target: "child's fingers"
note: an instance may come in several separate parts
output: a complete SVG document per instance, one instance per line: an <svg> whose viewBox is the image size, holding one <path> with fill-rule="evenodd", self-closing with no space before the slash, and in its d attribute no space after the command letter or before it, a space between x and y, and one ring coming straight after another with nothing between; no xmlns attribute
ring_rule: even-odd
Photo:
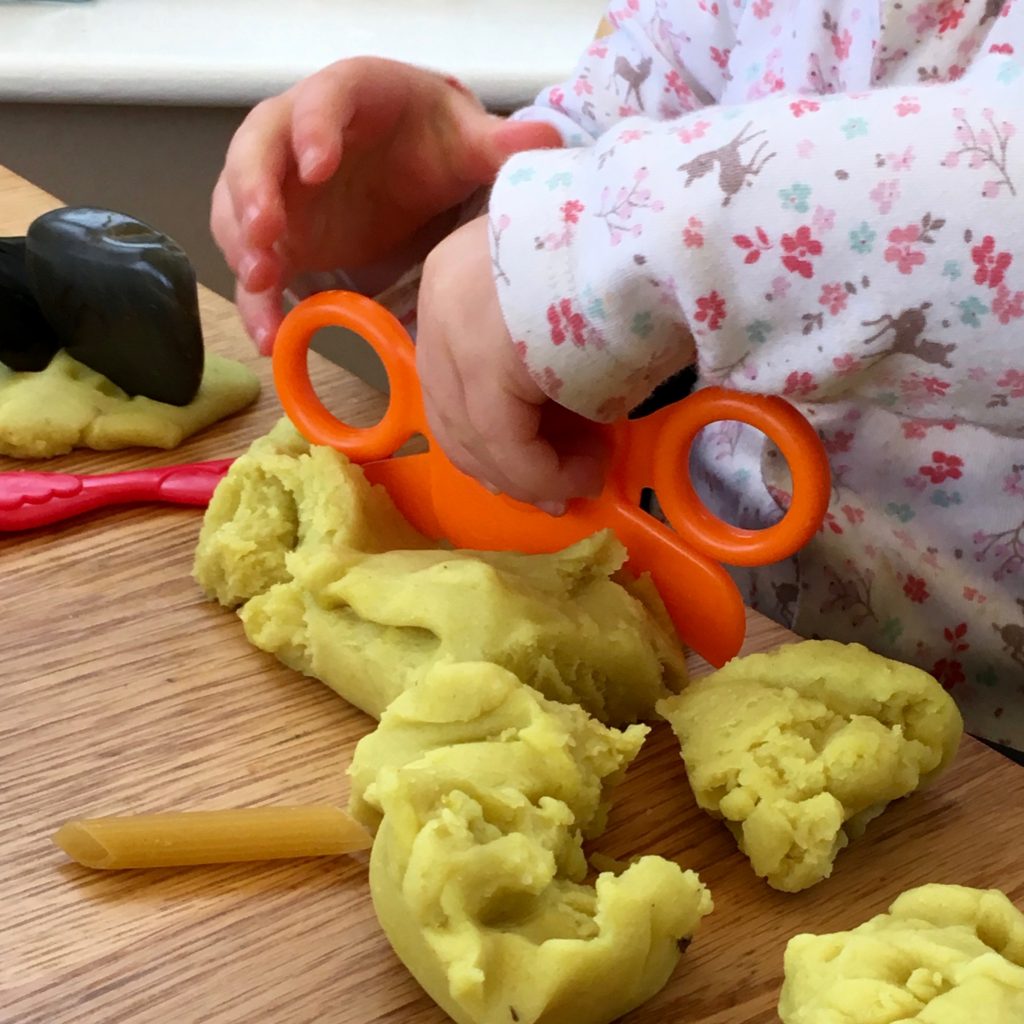
<svg viewBox="0 0 1024 1024"><path fill-rule="evenodd" d="M453 98L454 113L458 120L458 129L464 152L460 161L460 176L475 185L491 183L506 160L515 153L534 149L557 148L561 146L561 137L553 126L544 122L511 121L486 113L467 97Z"/></svg>
<svg viewBox="0 0 1024 1024"><path fill-rule="evenodd" d="M276 97L258 104L249 114L236 132L228 148L223 175L235 216L240 228L242 242L248 248L269 249L280 236L286 224L282 187L291 159L290 102L286 97Z"/></svg>
<svg viewBox="0 0 1024 1024"><path fill-rule="evenodd" d="M280 289L274 288L259 292L250 292L239 284L236 288L235 298L236 306L248 333L253 340L260 354L267 355L271 353L274 340L283 317L282 308L282 298Z"/></svg>
<svg viewBox="0 0 1024 1024"><path fill-rule="evenodd" d="M573 498L595 493L595 476L599 490L600 466L590 455L571 454L563 458L549 440L541 435L541 406L523 400L510 392L490 388L472 387L466 393L469 430L462 441L475 459L481 476L495 483L503 492L516 499L534 504L563 505Z"/></svg>
<svg viewBox="0 0 1024 1024"><path fill-rule="evenodd" d="M324 183L334 175L341 164L344 128L351 119L352 87L349 78L339 66L332 66L310 77L295 88L291 118L291 143L300 181L306 185L316 185Z"/></svg>

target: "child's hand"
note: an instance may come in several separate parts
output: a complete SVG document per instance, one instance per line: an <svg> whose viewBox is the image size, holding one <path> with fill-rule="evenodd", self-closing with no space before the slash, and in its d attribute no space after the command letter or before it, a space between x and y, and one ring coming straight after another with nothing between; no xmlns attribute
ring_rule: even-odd
<svg viewBox="0 0 1024 1024"><path fill-rule="evenodd" d="M461 227L437 246L425 262L419 296L417 343L417 364L430 428L453 464L488 487L560 514L570 497L595 496L600 491L603 473L602 451L583 421L549 400L526 371L505 326L493 277L486 216Z"/></svg>
<svg viewBox="0 0 1024 1024"><path fill-rule="evenodd" d="M488 114L474 96L440 75L376 57L339 61L253 109L234 136L213 195L211 229L238 281L237 302L246 326L263 352L268 351L281 319L281 292L294 275L308 271L357 268L397 254L414 243L417 233L493 179L505 158L519 150L560 145L558 133L548 124L507 121Z"/></svg>

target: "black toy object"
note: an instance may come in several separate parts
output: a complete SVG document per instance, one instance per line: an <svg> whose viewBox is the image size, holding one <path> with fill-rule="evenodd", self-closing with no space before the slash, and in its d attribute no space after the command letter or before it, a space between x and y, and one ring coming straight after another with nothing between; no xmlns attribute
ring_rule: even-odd
<svg viewBox="0 0 1024 1024"><path fill-rule="evenodd" d="M47 367L55 354L61 347L61 343L43 315L30 289L25 262L25 238L1 238L0 243L0 361L15 371L41 371Z"/></svg>
<svg viewBox="0 0 1024 1024"><path fill-rule="evenodd" d="M195 273L184 250L169 237L133 217L110 210L80 207L60 209L40 216L30 226L25 239L7 239L6 271L0 279L0 316L15 308L19 314L9 340L0 345L0 359L14 370L43 370L60 347L128 393L179 406L188 405L196 396L203 376L204 350ZM0 332L12 321L6 316Z"/></svg>

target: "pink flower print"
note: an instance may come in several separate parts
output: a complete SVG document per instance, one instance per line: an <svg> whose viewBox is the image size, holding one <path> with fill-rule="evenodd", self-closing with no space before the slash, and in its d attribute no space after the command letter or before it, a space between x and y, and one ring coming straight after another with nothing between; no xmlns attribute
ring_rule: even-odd
<svg viewBox="0 0 1024 1024"><path fill-rule="evenodd" d="M799 118L808 113L816 112L820 110L820 104L815 101L807 99L800 99L790 103L790 109L794 117Z"/></svg>
<svg viewBox="0 0 1024 1024"><path fill-rule="evenodd" d="M820 233L834 229L835 219L835 211L827 209L819 205L816 208L812 217L812 226L814 230Z"/></svg>
<svg viewBox="0 0 1024 1024"><path fill-rule="evenodd" d="M919 3L915 9L907 16L907 22L919 36L924 36L937 27L938 21L936 14L936 10L931 3Z"/></svg>
<svg viewBox="0 0 1024 1024"><path fill-rule="evenodd" d="M908 574L904 583L903 591L909 600L915 603L920 604L924 603L930 596L925 579Z"/></svg>
<svg viewBox="0 0 1024 1024"><path fill-rule="evenodd" d="M627 143L637 141L645 138L648 133L646 131L639 129L627 129L620 134L619 141L623 143Z"/></svg>
<svg viewBox="0 0 1024 1024"><path fill-rule="evenodd" d="M898 179L882 180L873 188L869 194L870 199L874 202L880 214L888 214L894 203L901 197L901 188Z"/></svg>
<svg viewBox="0 0 1024 1024"><path fill-rule="evenodd" d="M780 275L776 277L772 280L772 287L771 294L773 299L780 299L785 297L791 287L791 283L789 279Z"/></svg>
<svg viewBox="0 0 1024 1024"><path fill-rule="evenodd" d="M930 480L935 485L942 483L948 479L960 479L962 475L963 460L958 456L937 450L932 453L932 464L919 467L919 473Z"/></svg>
<svg viewBox="0 0 1024 1024"><path fill-rule="evenodd" d="M727 316L725 299L715 290L708 294L697 298L696 303L697 309L693 318L700 323L706 323L709 330L714 331L719 329Z"/></svg>
<svg viewBox="0 0 1024 1024"><path fill-rule="evenodd" d="M1014 47L1008 43L1004 43L1000 44L994 44L990 46L989 53L996 53L1008 55L1012 55L1014 52Z"/></svg>
<svg viewBox="0 0 1024 1024"><path fill-rule="evenodd" d="M733 236L733 242L737 247L747 251L744 260L744 264L752 264L758 262L762 254L773 246L769 237L762 227L757 226L754 233L755 237L739 234Z"/></svg>
<svg viewBox="0 0 1024 1024"><path fill-rule="evenodd" d="M608 50L606 42L601 38L592 42L586 51L588 55L602 59L607 56Z"/></svg>
<svg viewBox="0 0 1024 1024"><path fill-rule="evenodd" d="M731 51L730 49L720 49L712 45L710 48L710 54L712 61L724 71L727 66Z"/></svg>
<svg viewBox="0 0 1024 1024"><path fill-rule="evenodd" d="M1004 478L1003 492L1007 494L1019 497L1024 497L1024 469L1017 467Z"/></svg>
<svg viewBox="0 0 1024 1024"><path fill-rule="evenodd" d="M1010 397L1015 398L1024 398L1024 371L1017 369L1008 369L997 381L997 386L1008 388Z"/></svg>
<svg viewBox="0 0 1024 1024"><path fill-rule="evenodd" d="M1019 319L1024 317L1024 291L1011 292L1006 286L1001 284L998 288L995 297L992 302L992 311L1003 325L1009 324L1011 320Z"/></svg>
<svg viewBox="0 0 1024 1024"><path fill-rule="evenodd" d="M865 514L863 509L847 504L842 507L842 511L851 524L863 523Z"/></svg>
<svg viewBox="0 0 1024 1024"><path fill-rule="evenodd" d="M939 6L938 12L939 21L938 26L940 34L944 34L949 31L953 30L957 27L964 16L964 12L963 8L957 5L957 0L944 0Z"/></svg>
<svg viewBox="0 0 1024 1024"><path fill-rule="evenodd" d="M831 42L837 61L843 61L848 59L853 38L848 29L843 29L842 34L833 34L831 37Z"/></svg>
<svg viewBox="0 0 1024 1024"><path fill-rule="evenodd" d="M985 235L980 244L972 247L971 252L972 259L977 269L974 276L975 283L980 285L984 284L991 288L996 288L1003 283L1006 271L1014 260L1011 253L1007 251L995 252L996 241L992 235Z"/></svg>
<svg viewBox="0 0 1024 1024"><path fill-rule="evenodd" d="M677 131L677 136L683 143L688 144L696 140L703 139L711 123L704 120L697 120L696 122L686 125Z"/></svg>
<svg viewBox="0 0 1024 1024"><path fill-rule="evenodd" d="M686 229L685 227L683 231L683 237L684 245L688 248L701 248L704 244L705 239L702 233L703 223L699 218L692 216L688 218Z"/></svg>
<svg viewBox="0 0 1024 1024"><path fill-rule="evenodd" d="M752 6L752 11L755 17L759 20L764 20L769 17L773 9L773 4L772 0L755 0Z"/></svg>
<svg viewBox="0 0 1024 1024"><path fill-rule="evenodd" d="M545 366L538 372L530 368L530 375L545 394L553 400L557 400L564 386L564 380L549 366Z"/></svg>
<svg viewBox="0 0 1024 1024"><path fill-rule="evenodd" d="M571 338L572 343L579 348L584 348L586 344L586 323L581 313L573 307L571 300L567 298L563 298L556 303L552 303L548 307L546 313L551 341L555 346L559 346Z"/></svg>
<svg viewBox="0 0 1024 1024"><path fill-rule="evenodd" d="M782 258L783 265L787 270L808 279L812 278L814 273L811 258L818 256L822 253L823 247L820 242L813 238L810 227L805 225L798 228L794 235L784 234L781 240L782 247L786 254Z"/></svg>
<svg viewBox="0 0 1024 1024"><path fill-rule="evenodd" d="M832 437L825 437L823 442L827 452L831 454L847 453L855 436L852 432L839 430Z"/></svg>
<svg viewBox="0 0 1024 1024"><path fill-rule="evenodd" d="M819 300L819 304L827 308L830 314L834 316L843 311L847 305L849 294L842 283L835 282L823 285Z"/></svg>
<svg viewBox="0 0 1024 1024"><path fill-rule="evenodd" d="M914 267L922 265L925 261L925 256L923 250L913 248L913 244L919 240L921 232L920 226L912 224L902 228L893 228L887 237L890 244L886 249L884 255L887 262L896 263L900 273L907 275L911 274Z"/></svg>
<svg viewBox="0 0 1024 1024"><path fill-rule="evenodd" d="M560 210L562 217L564 223L571 224L579 223L579 215L585 208L584 204L579 200L575 199L571 199L562 204Z"/></svg>
<svg viewBox="0 0 1024 1024"><path fill-rule="evenodd" d="M803 139L798 142L796 149L798 157L802 159L809 159L814 155L815 149L815 143L810 139Z"/></svg>
<svg viewBox="0 0 1024 1024"><path fill-rule="evenodd" d="M804 371L793 371L787 376L783 392L784 395L795 395L802 396L813 392L816 385L814 377L810 372Z"/></svg>
<svg viewBox="0 0 1024 1024"><path fill-rule="evenodd" d="M555 109L568 116L568 112L565 107L565 93L563 88L559 86L555 86L550 89L548 95L548 103Z"/></svg>
<svg viewBox="0 0 1024 1024"><path fill-rule="evenodd" d="M973 367L968 370L968 377L973 381L982 381L986 379L988 375L987 370L982 367Z"/></svg>
<svg viewBox="0 0 1024 1024"><path fill-rule="evenodd" d="M901 154L893 153L886 154L886 165L896 171L903 171L911 169L915 157L913 147L909 146Z"/></svg>
<svg viewBox="0 0 1024 1024"><path fill-rule="evenodd" d="M941 658L932 666L931 673L935 679L948 690L966 680L961 663L955 659Z"/></svg>
<svg viewBox="0 0 1024 1024"><path fill-rule="evenodd" d="M860 361L854 356L850 354L845 354L838 357L834 357L832 362L838 376L845 376L856 371Z"/></svg>
<svg viewBox="0 0 1024 1024"><path fill-rule="evenodd" d="M900 388L906 400L911 401L926 401L933 397L944 397L950 386L950 383L933 376L923 377L916 373L911 373L900 382Z"/></svg>
<svg viewBox="0 0 1024 1024"><path fill-rule="evenodd" d="M914 114L919 113L921 109L920 104L916 98L909 96L903 96L895 107L898 116L905 117Z"/></svg>
<svg viewBox="0 0 1024 1024"><path fill-rule="evenodd" d="M910 420L902 422L902 432L905 439L924 439L927 433L927 426L923 421L917 420Z"/></svg>
<svg viewBox="0 0 1024 1024"><path fill-rule="evenodd" d="M574 93L578 96L593 94L593 86L586 76L580 76L575 82L573 86Z"/></svg>
<svg viewBox="0 0 1024 1024"><path fill-rule="evenodd" d="M677 70L673 69L665 76L665 91L672 93L681 100L688 100L692 98L693 94L692 90L682 77Z"/></svg>

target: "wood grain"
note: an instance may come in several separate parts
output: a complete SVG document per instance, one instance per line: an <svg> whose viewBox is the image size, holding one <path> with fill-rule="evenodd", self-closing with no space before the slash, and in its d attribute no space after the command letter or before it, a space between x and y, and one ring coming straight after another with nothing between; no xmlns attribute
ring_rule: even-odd
<svg viewBox="0 0 1024 1024"><path fill-rule="evenodd" d="M0 722L3 798L0 814L0 1018L7 1024L370 1024L436 1024L446 1019L405 973L376 926L366 886L365 858L102 874L69 864L48 839L66 818L124 813L347 800L345 766L371 722L318 683L298 676L248 644L234 615L203 601L189 575L200 519L197 511L156 507L100 514L32 534L0 539L3 701ZM754 877L726 831L695 809L671 733L664 725L652 737L620 793L610 829L596 847L615 857L655 851L699 870L717 903L665 992L627 1018L628 1023L765 1024L774 1020L784 944L798 930L846 928L881 910L903 889L929 881L1001 887L1024 906L1024 858L1011 838L1024 833L1024 772L968 739L952 772L931 791L895 806L841 859L833 879L798 897L776 894ZM174 453L72 454L47 466L90 471L237 455L279 415L266 364L253 357L230 304L204 292L202 303L210 348L256 365L266 389L257 407L193 440ZM380 411L381 397L337 367L318 361L315 371L322 395L356 422L370 422ZM0 234L15 234L56 201L0 169ZM767 649L790 637L779 627L752 613L746 650ZM0 469L28 467L0 459Z"/></svg>

